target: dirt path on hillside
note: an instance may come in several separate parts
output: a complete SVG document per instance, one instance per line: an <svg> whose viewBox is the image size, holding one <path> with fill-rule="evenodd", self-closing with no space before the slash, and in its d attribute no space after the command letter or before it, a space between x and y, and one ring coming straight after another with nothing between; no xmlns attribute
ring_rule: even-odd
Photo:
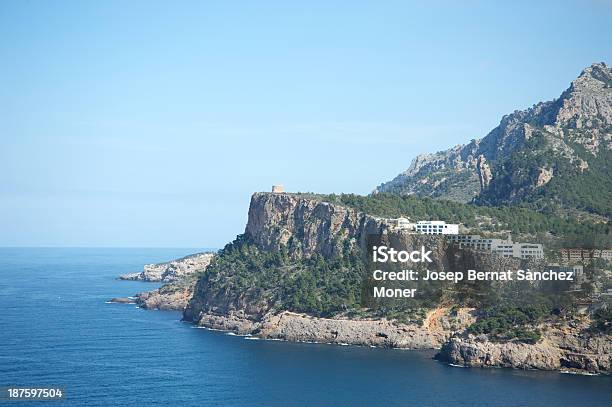
<svg viewBox="0 0 612 407"><path fill-rule="evenodd" d="M447 307L439 307L428 313L423 323L423 327L432 333L442 333L444 330L441 323L440 319L446 315L449 308Z"/></svg>

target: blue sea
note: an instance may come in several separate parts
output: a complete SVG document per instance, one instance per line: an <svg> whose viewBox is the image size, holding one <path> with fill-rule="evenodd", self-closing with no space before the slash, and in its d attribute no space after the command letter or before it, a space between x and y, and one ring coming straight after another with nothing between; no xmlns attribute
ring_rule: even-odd
<svg viewBox="0 0 612 407"><path fill-rule="evenodd" d="M110 297L127 296L157 287L154 283L117 281L117 275L141 270L144 264L172 259L192 253L194 249L168 249L0 248L0 386L58 386L66 389L67 400L50 402L26 402L28 406L43 404L82 406L158 405L169 406L536 406L612 406L612 377L589 377L545 372L498 369L471 369L451 367L432 360L433 352L425 352L257 340L196 328L181 321L179 312L147 311L132 305L106 303ZM21 403L0 401L13 406Z"/></svg>

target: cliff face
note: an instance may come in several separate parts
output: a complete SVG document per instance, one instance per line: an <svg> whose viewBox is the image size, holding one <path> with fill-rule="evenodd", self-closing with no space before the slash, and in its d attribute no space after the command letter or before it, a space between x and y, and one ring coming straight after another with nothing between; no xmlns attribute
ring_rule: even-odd
<svg viewBox="0 0 612 407"><path fill-rule="evenodd" d="M444 266L440 261L445 255L448 245L445 238L438 236L415 235L389 228L384 219L374 217L346 207L299 195L287 194L255 193L251 200L248 221L245 232L245 236L263 250L276 250L282 246L286 246L291 257L304 257L318 253L327 259L344 256L347 251L357 249L366 254L371 249L367 247L370 240L377 239L381 243L392 244L395 249L402 250L416 248L424 245L435 254L433 256L436 266Z"/></svg>
<svg viewBox="0 0 612 407"><path fill-rule="evenodd" d="M406 171L376 188L374 192L387 192L425 196L455 200L461 202L478 201L495 204L503 204L544 199L548 202L557 200L566 207L578 208L585 199L575 202L564 192L567 188L581 191L581 184L598 184L599 180L609 178L609 170L601 163L607 160L612 149L612 71L605 63L597 63L586 68L556 100L539 103L528 109L514 112L502 118L499 125L483 138L436 153L417 156ZM605 204L583 209L605 215L609 207ZM566 178L575 178L581 180L569 184Z"/></svg>
<svg viewBox="0 0 612 407"><path fill-rule="evenodd" d="M317 252L327 258L342 255L342 248L340 244L346 241L353 247L359 244L363 236L368 233L380 233L382 229L381 221L348 208L336 206L332 204L290 194L254 193L251 199L245 235L260 248L264 250L278 249L282 244L290 248L292 256L306 256Z"/></svg>
<svg viewBox="0 0 612 407"><path fill-rule="evenodd" d="M343 256L347 249L359 249L364 255L369 256L371 243L385 244L398 250L414 250L423 246L432 251L430 268L441 271L465 270L465 267L491 270L518 267L521 263L518 259L493 257L489 254L455 249L444 236L414 234L390 227L384 219L358 212L353 209L300 195L288 194L256 193L252 196L245 236L263 250L276 250L282 246L288 247L290 256L301 257L318 253L329 259Z"/></svg>

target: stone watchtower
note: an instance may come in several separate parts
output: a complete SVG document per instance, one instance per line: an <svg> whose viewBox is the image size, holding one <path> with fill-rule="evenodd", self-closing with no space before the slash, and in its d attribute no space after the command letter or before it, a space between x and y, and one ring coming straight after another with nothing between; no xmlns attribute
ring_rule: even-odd
<svg viewBox="0 0 612 407"><path fill-rule="evenodd" d="M278 185L273 185L272 188L272 193L285 193L284 186L280 184Z"/></svg>

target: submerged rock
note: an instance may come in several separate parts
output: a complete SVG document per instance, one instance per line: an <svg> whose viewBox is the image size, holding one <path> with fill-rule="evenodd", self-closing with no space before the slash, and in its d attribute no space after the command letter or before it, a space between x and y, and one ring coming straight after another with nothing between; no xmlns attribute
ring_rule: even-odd
<svg viewBox="0 0 612 407"><path fill-rule="evenodd" d="M136 299L131 297L114 297L109 300L109 302L114 303L128 304L132 304L136 303Z"/></svg>

